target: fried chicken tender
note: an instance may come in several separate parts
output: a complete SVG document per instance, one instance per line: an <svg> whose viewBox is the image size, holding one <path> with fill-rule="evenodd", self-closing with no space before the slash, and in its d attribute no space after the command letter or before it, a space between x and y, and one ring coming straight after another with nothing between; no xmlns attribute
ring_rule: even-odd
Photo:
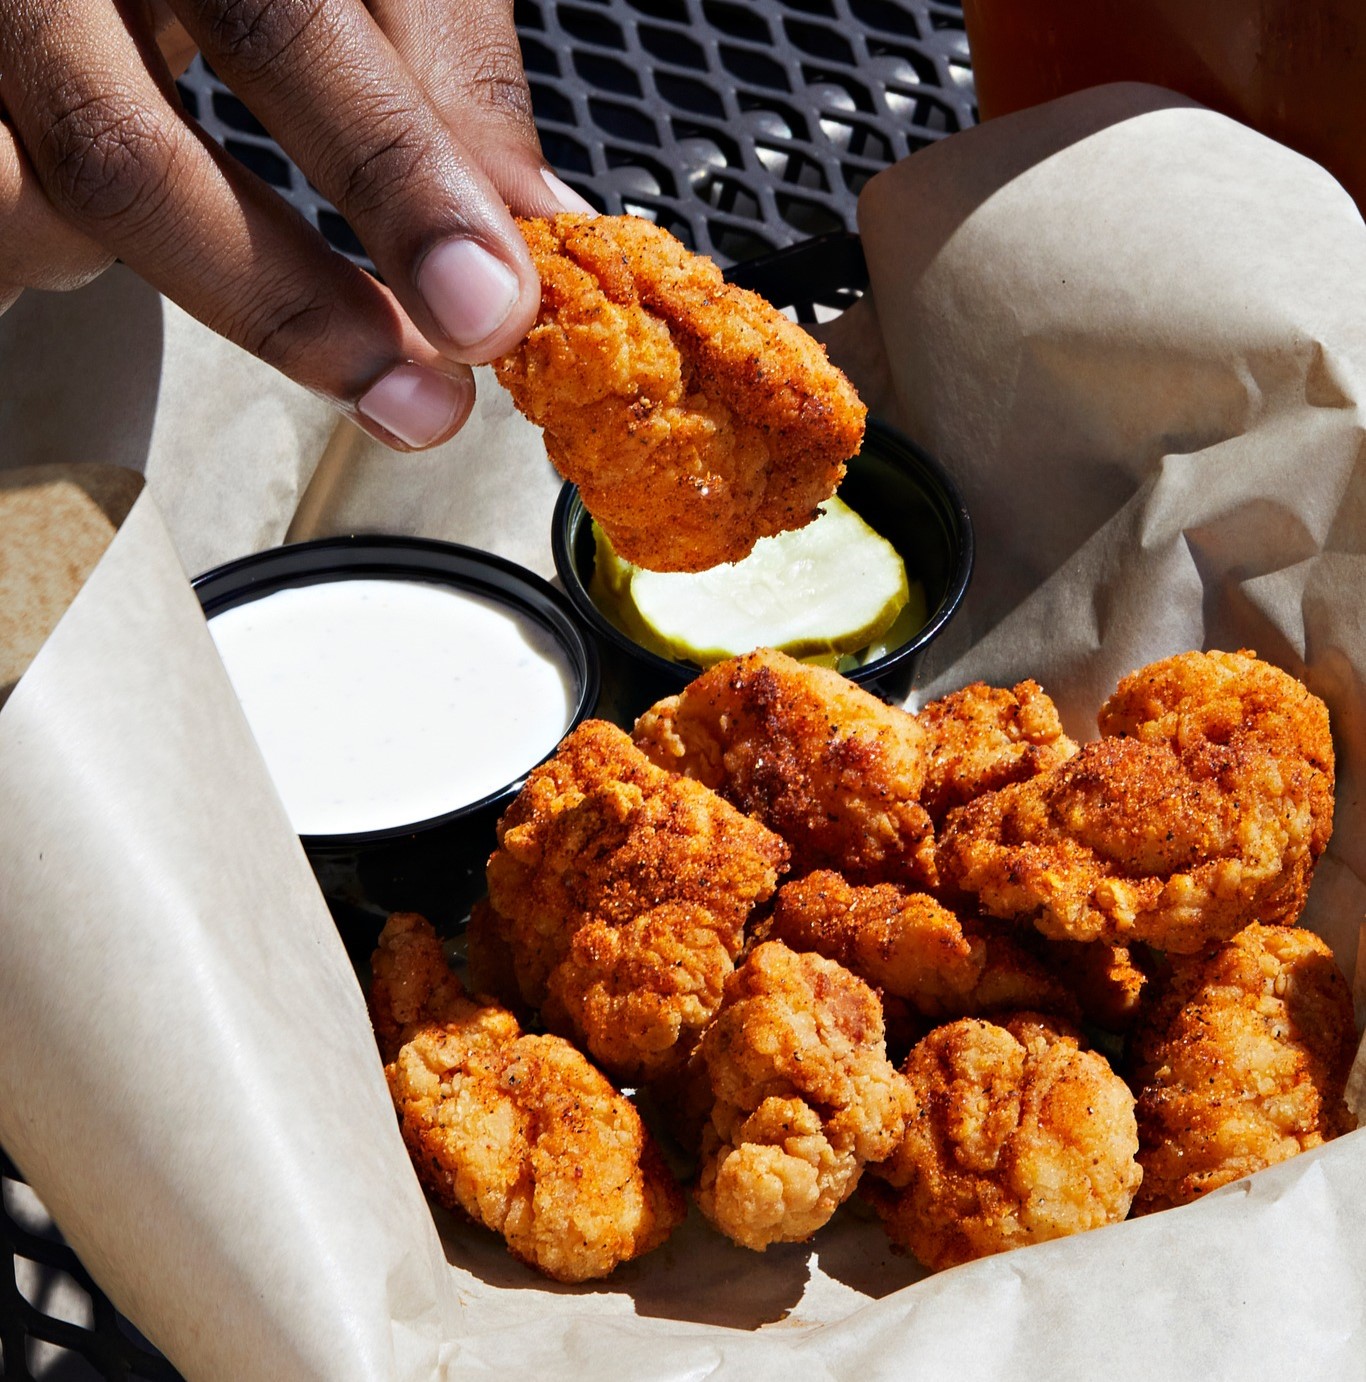
<svg viewBox="0 0 1366 1382"><path fill-rule="evenodd" d="M1227 1183L1351 1131L1357 1123L1342 1097L1357 1043L1350 990L1326 943L1307 929L1252 924L1211 954L1178 962L1165 989L1135 1034L1132 1043L1144 1181L1134 1211L1143 1213L1183 1204Z"/></svg>
<svg viewBox="0 0 1366 1382"><path fill-rule="evenodd" d="M1056 706L1035 681L1026 680L1007 690L977 682L922 707L916 717L927 732L927 771L920 801L938 826L950 810L985 792L1028 779L1059 764L1075 753L1078 745L1064 734Z"/></svg>
<svg viewBox="0 0 1366 1382"><path fill-rule="evenodd" d="M912 1052L903 1067L915 1101L905 1135L891 1157L871 1170L863 1188L893 1241L936 1270L1006 1250L1123 1220L1143 1174L1134 1158L1138 1147L1133 1096L1100 1054L1082 1048L1074 1030L1036 1014L1018 1014L999 1023L966 1018L933 1030Z"/></svg>
<svg viewBox="0 0 1366 1382"><path fill-rule="evenodd" d="M1098 713L1098 724L1104 736L1135 737L1147 743L1167 743L1178 749L1199 741L1227 742L1250 735L1275 746L1282 755L1298 756L1317 771L1308 788L1321 799L1316 808L1326 833L1331 827L1334 757L1327 707L1298 680L1245 649L1236 653L1190 652L1155 662L1126 676Z"/></svg>
<svg viewBox="0 0 1366 1382"><path fill-rule="evenodd" d="M623 558L652 570L696 571L742 558L758 538L805 525L834 491L863 436L866 408L820 344L757 295L728 285L712 261L692 254L666 230L640 218L562 214L550 219L518 221L542 280L540 315L526 339L494 367L520 410L544 429L547 453L559 472L579 485L584 502Z"/></svg>
<svg viewBox="0 0 1366 1382"><path fill-rule="evenodd" d="M521 993L552 1029L574 1035L609 1073L623 1080L654 1076L681 1058L720 1005L722 985L742 947L745 922L753 906L772 895L788 849L777 836L700 784L660 770L638 751L622 731L602 721L587 721L565 740L556 756L535 770L498 825L499 846L488 862L487 881L497 937L509 948Z"/></svg>
<svg viewBox="0 0 1366 1382"><path fill-rule="evenodd" d="M706 784L781 835L791 848L793 874L831 867L855 882L932 882L934 829L918 799L925 780L925 731L913 715L886 704L830 669L809 666L774 650L762 650L713 665L675 696L658 702L635 723L635 742L653 762Z"/></svg>
<svg viewBox="0 0 1366 1382"><path fill-rule="evenodd" d="M778 889L772 915L762 934L800 952L812 951L834 960L875 987L905 999L922 1012L936 1013L971 989L980 978L985 964L985 944L968 940L957 917L924 893L907 893L891 884L855 886L834 871L818 870Z"/></svg>
<svg viewBox="0 0 1366 1382"><path fill-rule="evenodd" d="M1071 1014L1075 1007L1066 989L1023 949L1000 933L985 934L925 894L904 891L891 884L855 886L833 871L818 870L781 888L762 934L797 951L813 951L839 963L885 994L907 1002L922 1016L937 1019L980 1014L1000 1008L1039 1008Z"/></svg>
<svg viewBox="0 0 1366 1382"><path fill-rule="evenodd" d="M907 1106L905 1084L886 1059L880 1004L868 986L838 965L815 954L798 955L776 941L759 944L727 981L725 1002L701 1044L715 1100L703 1138L698 1201L704 1215L733 1241L760 1252L773 1242L804 1241L825 1224L856 1187L865 1165L888 1155L902 1135Z"/></svg>
<svg viewBox="0 0 1366 1382"><path fill-rule="evenodd" d="M1253 917L1269 923L1292 923L1303 908L1313 871L1331 832L1333 769L1326 710L1300 683L1248 655L1194 653L1133 673L1101 714L1102 724L1129 737L1102 737L1050 772L977 799L949 814L935 859L942 881L975 896L984 912L1031 922L1048 937L1073 940L1146 941L1162 949L1188 954L1234 934Z"/></svg>
<svg viewBox="0 0 1366 1382"><path fill-rule="evenodd" d="M428 923L411 913L389 919L374 959L371 1010L382 1043L402 1042L385 1067L403 1136L422 1184L441 1203L502 1234L515 1257L562 1283L597 1278L660 1244L685 1215L686 1202L634 1107L571 1044L555 1036L524 1036L511 1012L477 1005L464 996Z"/></svg>

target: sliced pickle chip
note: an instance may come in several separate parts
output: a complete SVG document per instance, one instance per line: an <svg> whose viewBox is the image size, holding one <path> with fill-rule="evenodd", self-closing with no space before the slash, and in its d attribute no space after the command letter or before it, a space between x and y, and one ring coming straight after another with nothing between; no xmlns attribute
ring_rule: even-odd
<svg viewBox="0 0 1366 1382"><path fill-rule="evenodd" d="M917 586L914 601L903 561L897 550L837 497L822 503L820 515L806 527L760 540L746 559L698 573L661 573L635 568L620 559L595 524L598 557L591 595L622 628L649 650L704 666L758 647L772 647L799 658L834 666L885 638L895 627L897 644L913 634L924 618L924 596Z"/></svg>

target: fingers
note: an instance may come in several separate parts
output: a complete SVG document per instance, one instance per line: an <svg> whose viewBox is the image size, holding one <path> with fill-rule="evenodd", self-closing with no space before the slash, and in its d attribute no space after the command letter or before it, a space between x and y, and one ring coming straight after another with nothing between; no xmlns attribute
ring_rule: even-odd
<svg viewBox="0 0 1366 1382"><path fill-rule="evenodd" d="M327 247L321 238L262 184L190 129L145 64L146 56L106 0L31 0L0 28L0 94L47 201L60 219L120 258L207 325L348 410L373 433L404 448L431 445L456 431L473 401L470 371L441 358L399 309L392 294Z"/></svg>
<svg viewBox="0 0 1366 1382"><path fill-rule="evenodd" d="M172 0L214 71L239 95L355 230L385 282L426 337L455 360L485 361L506 352L522 338L535 319L540 282L523 241L493 183L439 113L431 99L358 0Z"/></svg>
<svg viewBox="0 0 1366 1382"><path fill-rule="evenodd" d="M60 218L44 195L32 167L7 123L0 122L0 312L10 305L23 288L62 290L78 287L98 276L112 261L113 255Z"/></svg>
<svg viewBox="0 0 1366 1382"><path fill-rule="evenodd" d="M402 59L417 74L439 114L458 133L463 145L487 172L498 194L519 215L552 215L559 211L594 211L593 207L563 182L545 164L532 116L531 98L524 73L511 0L370 0L371 13Z"/></svg>

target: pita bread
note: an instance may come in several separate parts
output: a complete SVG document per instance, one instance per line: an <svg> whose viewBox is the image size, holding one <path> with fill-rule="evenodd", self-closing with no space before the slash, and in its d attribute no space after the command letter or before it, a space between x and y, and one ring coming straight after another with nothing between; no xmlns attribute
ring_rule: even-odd
<svg viewBox="0 0 1366 1382"><path fill-rule="evenodd" d="M143 486L142 477L132 470L97 464L57 464L0 471L0 701L2 705L100 559Z"/></svg>

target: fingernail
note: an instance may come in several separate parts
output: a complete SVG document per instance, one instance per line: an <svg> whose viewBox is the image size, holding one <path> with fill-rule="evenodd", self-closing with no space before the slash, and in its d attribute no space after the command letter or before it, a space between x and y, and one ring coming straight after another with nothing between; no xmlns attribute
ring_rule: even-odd
<svg viewBox="0 0 1366 1382"><path fill-rule="evenodd" d="M423 448L441 438L454 424L459 414L469 407L471 386L467 381L447 377L425 367L407 363L392 367L356 403L359 412L410 446Z"/></svg>
<svg viewBox="0 0 1366 1382"><path fill-rule="evenodd" d="M472 239L452 238L439 244L427 254L419 270L416 284L425 302L447 336L458 346L472 347L494 333L506 321L519 297L519 283L513 271Z"/></svg>
<svg viewBox="0 0 1366 1382"><path fill-rule="evenodd" d="M547 168L542 170L542 176L551 193L564 211L575 213L584 213L595 216L599 214L596 208L552 171Z"/></svg>

